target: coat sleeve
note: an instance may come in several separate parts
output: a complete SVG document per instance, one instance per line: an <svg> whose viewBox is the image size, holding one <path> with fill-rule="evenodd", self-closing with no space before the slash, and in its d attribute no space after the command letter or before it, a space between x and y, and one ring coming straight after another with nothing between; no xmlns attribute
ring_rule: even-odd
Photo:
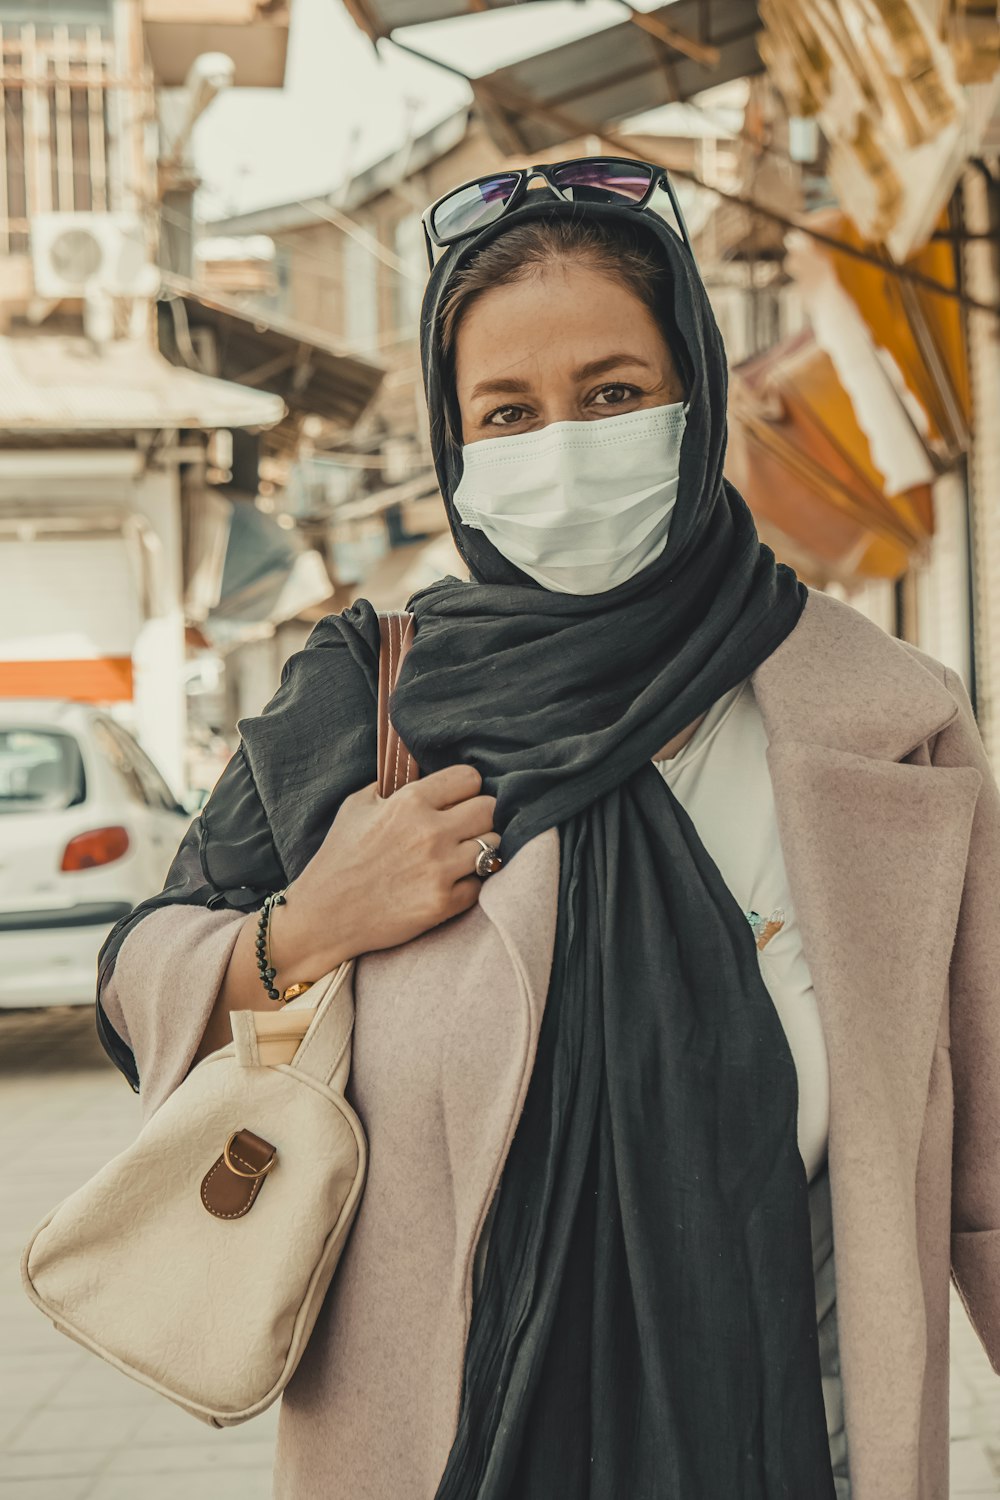
<svg viewBox="0 0 1000 1500"><path fill-rule="evenodd" d="M933 754L934 764L973 766L983 778L972 825L966 879L951 965L950 1022L954 1109L952 1208L952 1277L995 1372L1000 1373L1000 793L961 678L949 670L945 682L960 706L956 718L938 735Z"/></svg>
<svg viewBox="0 0 1000 1500"><path fill-rule="evenodd" d="M208 804L186 833L174 857L162 892L139 904L111 930L99 957L96 1015L97 1033L108 1055L141 1097L145 1116L186 1076L209 1018L245 913L258 905L262 893L286 884L265 813L241 748L231 760ZM210 825L221 830L214 859L208 835Z"/></svg>
<svg viewBox="0 0 1000 1500"><path fill-rule="evenodd" d="M133 1055L136 1075L141 1081L140 1097L143 1124L187 1075L207 1025L244 920L243 913L226 908L214 910L177 903L152 910L132 931L102 992L101 1002L106 1020Z"/></svg>

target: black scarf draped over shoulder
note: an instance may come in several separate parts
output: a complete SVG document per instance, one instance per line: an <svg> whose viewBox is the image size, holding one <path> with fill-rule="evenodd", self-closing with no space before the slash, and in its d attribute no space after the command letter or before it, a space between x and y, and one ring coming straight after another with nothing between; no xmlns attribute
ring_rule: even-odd
<svg viewBox="0 0 1000 1500"><path fill-rule="evenodd" d="M724 349L698 269L671 228L649 214L640 220L664 266L661 323L690 393L676 502L665 552L634 578L597 597L553 593L536 584L457 518L452 502L462 463L453 379L439 339L439 309L458 268L510 225L539 217L638 218L630 209L530 200L515 213L445 253L432 274L422 309L422 355L436 468L453 533L472 580L443 579L411 600L418 633L392 704L394 721L425 772L470 761L495 797L505 860L543 830L560 829L561 869L554 963L531 1081L498 1192L482 1287L473 1307L457 1432L435 1500L834 1500L820 1373L806 1175L797 1142L797 1076L785 1034L761 975L752 930L688 817L650 761L661 747L755 669L797 625L807 591L759 540L748 506L723 476L727 385ZM102 983L135 920L171 901L249 909L308 862L346 795L374 780L378 621L365 602L322 622L286 668L279 692L261 715L241 723L242 745L180 850L164 891L117 926L102 952ZM128 1051L98 1012L105 1045L137 1084Z"/></svg>

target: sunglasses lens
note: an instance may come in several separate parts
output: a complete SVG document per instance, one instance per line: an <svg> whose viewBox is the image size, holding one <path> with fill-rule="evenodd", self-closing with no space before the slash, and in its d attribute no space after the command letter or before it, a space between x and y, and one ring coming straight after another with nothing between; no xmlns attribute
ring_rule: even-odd
<svg viewBox="0 0 1000 1500"><path fill-rule="evenodd" d="M463 187L442 201L435 210L432 221L434 232L445 243L491 224L499 217L518 182L517 173L503 174Z"/></svg>
<svg viewBox="0 0 1000 1500"><path fill-rule="evenodd" d="M638 163L592 158L560 167L553 175L553 179L562 192L576 201L637 203L647 194L652 180L652 171Z"/></svg>

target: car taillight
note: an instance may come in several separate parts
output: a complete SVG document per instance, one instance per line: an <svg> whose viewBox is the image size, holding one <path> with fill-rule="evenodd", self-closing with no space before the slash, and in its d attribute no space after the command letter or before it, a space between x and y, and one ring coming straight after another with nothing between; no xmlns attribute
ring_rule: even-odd
<svg viewBox="0 0 1000 1500"><path fill-rule="evenodd" d="M124 856L128 849L130 841L127 830L120 826L112 826L87 832L74 837L68 844L62 857L61 870L65 872L82 870L108 864Z"/></svg>

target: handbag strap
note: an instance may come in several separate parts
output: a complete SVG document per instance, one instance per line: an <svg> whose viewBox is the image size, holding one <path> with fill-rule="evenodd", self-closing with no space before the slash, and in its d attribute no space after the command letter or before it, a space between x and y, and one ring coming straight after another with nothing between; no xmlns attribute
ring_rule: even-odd
<svg viewBox="0 0 1000 1500"><path fill-rule="evenodd" d="M350 960L325 977L315 1013L290 1065L296 1070L344 1094L348 1081L351 1056L351 1042L354 1020L353 985L351 981L355 960Z"/></svg>
<svg viewBox="0 0 1000 1500"><path fill-rule="evenodd" d="M400 788L419 778L419 768L392 723L389 714L389 699L397 684L401 667L415 636L414 618L409 612L379 614L381 638L378 684L377 746L378 764L378 789L381 797L388 797Z"/></svg>
<svg viewBox="0 0 1000 1500"><path fill-rule="evenodd" d="M352 960L326 978L313 1019L296 1053L292 1067L343 1093L347 1083L350 1064L350 1046L354 1018L353 995L350 978L354 965ZM389 698L397 683L401 666L414 638L415 630L412 614L401 612L380 615L381 644L378 681L378 784L380 796L386 797L420 777L419 768L392 725L389 714Z"/></svg>

